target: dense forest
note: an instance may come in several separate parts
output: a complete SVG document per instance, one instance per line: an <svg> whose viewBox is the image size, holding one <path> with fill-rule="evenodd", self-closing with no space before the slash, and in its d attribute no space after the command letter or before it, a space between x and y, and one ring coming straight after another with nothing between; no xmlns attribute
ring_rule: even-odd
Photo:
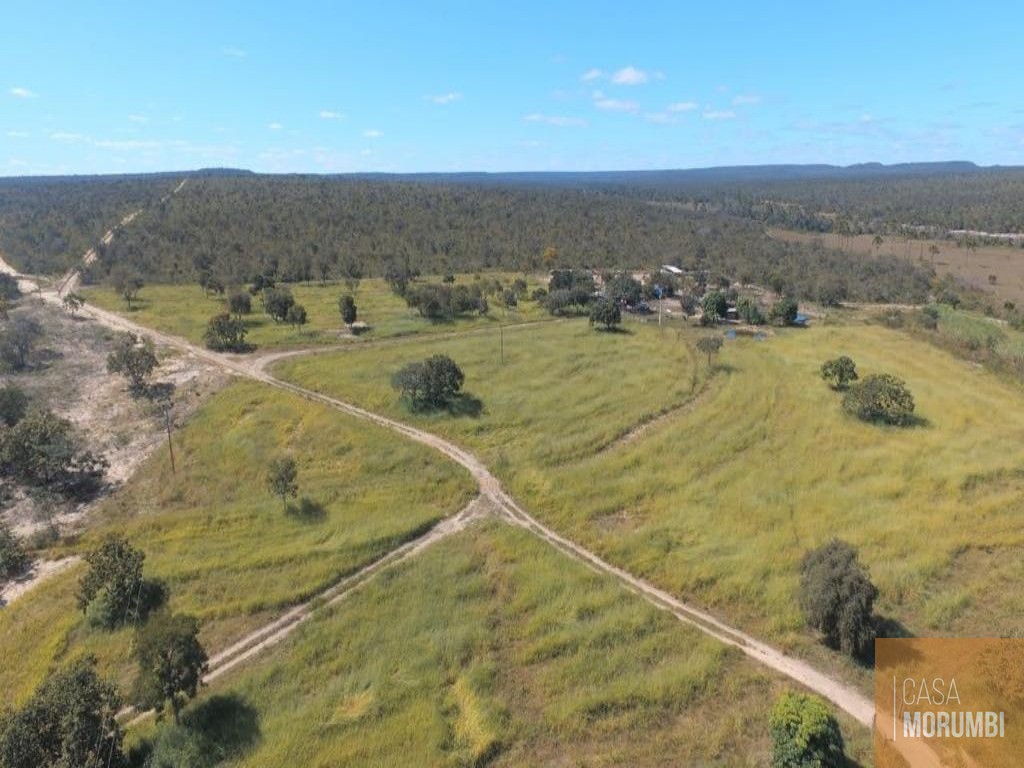
<svg viewBox="0 0 1024 768"><path fill-rule="evenodd" d="M764 235L765 224L823 231L888 231L903 225L1024 231L1024 170L980 169L967 163L889 167L783 166L685 171L576 174L472 174L397 176L269 176L227 171L194 172L182 193L161 201L184 175L172 175L0 181L0 247L17 266L36 273L64 270L126 213L142 207L143 213L105 248L87 278L103 282L114 268L130 268L147 281L192 282L206 272L228 285L245 283L258 273L273 272L282 280L303 280L338 274L343 264L357 263L366 275L379 275L395 263L427 275L496 269L532 271L552 266L639 267L668 263L777 288L801 297L843 294L847 299L909 301L925 296L932 276L922 268L895 259L844 256L822 246L775 242ZM541 258L548 247L558 250L555 262Z"/></svg>

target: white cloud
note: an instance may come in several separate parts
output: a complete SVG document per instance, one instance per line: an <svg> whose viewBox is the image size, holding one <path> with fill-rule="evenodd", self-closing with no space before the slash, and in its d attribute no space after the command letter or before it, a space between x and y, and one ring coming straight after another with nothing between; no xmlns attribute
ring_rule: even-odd
<svg viewBox="0 0 1024 768"><path fill-rule="evenodd" d="M677 116L663 112L659 112L657 113L646 113L644 116L645 120L652 123L659 124L672 124L676 123L680 120Z"/></svg>
<svg viewBox="0 0 1024 768"><path fill-rule="evenodd" d="M7 136L11 138L26 138L30 136L29 132L24 131L10 130L6 132Z"/></svg>
<svg viewBox="0 0 1024 768"><path fill-rule="evenodd" d="M26 99L31 98L35 98L36 94L28 88L20 87L12 87L9 91L10 94L16 97Z"/></svg>
<svg viewBox="0 0 1024 768"><path fill-rule="evenodd" d="M602 70L595 68L591 68L579 78L583 81L588 82L600 79L604 76L604 72Z"/></svg>
<svg viewBox="0 0 1024 768"><path fill-rule="evenodd" d="M613 83L621 85L639 85L647 82L649 78L647 73L639 69L632 66L628 66L617 71L612 75L611 80Z"/></svg>
<svg viewBox="0 0 1024 768"><path fill-rule="evenodd" d="M704 120L727 120L735 118L735 113L730 110L706 110L702 116Z"/></svg>
<svg viewBox="0 0 1024 768"><path fill-rule="evenodd" d="M733 98L732 103L734 106L751 105L757 104L761 101L761 97L755 94L740 94Z"/></svg>
<svg viewBox="0 0 1024 768"><path fill-rule="evenodd" d="M328 110L324 109L319 112L319 117L322 119L335 120L340 119L344 116L342 114L336 111Z"/></svg>
<svg viewBox="0 0 1024 768"><path fill-rule="evenodd" d="M607 97L600 91L593 92L594 104L596 108L606 111L631 112L636 111L640 106L635 102L610 98Z"/></svg>
<svg viewBox="0 0 1024 768"><path fill-rule="evenodd" d="M90 142L95 146L101 148L122 150L151 149L158 149L163 146L162 142L147 140L94 140Z"/></svg>
<svg viewBox="0 0 1024 768"><path fill-rule="evenodd" d="M373 154L373 151L369 149L364 149L360 151L360 155L365 157Z"/></svg>
<svg viewBox="0 0 1024 768"><path fill-rule="evenodd" d="M667 107L667 111L676 113L681 112L692 111L698 108L699 105L695 102L689 101L684 102L678 102L671 104Z"/></svg>
<svg viewBox="0 0 1024 768"><path fill-rule="evenodd" d="M74 142L83 141L88 138L84 135L79 133L63 131L55 131L50 134L50 139L61 142Z"/></svg>
<svg viewBox="0 0 1024 768"><path fill-rule="evenodd" d="M363 136L366 138L374 139L383 137L383 132L379 130L375 129L368 129L363 132Z"/></svg>
<svg viewBox="0 0 1024 768"><path fill-rule="evenodd" d="M148 122L148 118L145 116L136 114L132 114L128 116L128 120L133 123L140 124L144 124Z"/></svg>
<svg viewBox="0 0 1024 768"><path fill-rule="evenodd" d="M450 92L442 94L429 96L427 98L434 103L440 105L446 105L456 101L461 100L463 96L461 92Z"/></svg>
<svg viewBox="0 0 1024 768"><path fill-rule="evenodd" d="M283 126L280 122L273 122L268 125L268 129L274 131L278 131L282 130Z"/></svg>
<svg viewBox="0 0 1024 768"><path fill-rule="evenodd" d="M524 116L524 121L529 122L540 123L560 127L579 127L587 125L587 121L581 118L558 115L547 115L534 113Z"/></svg>
<svg viewBox="0 0 1024 768"><path fill-rule="evenodd" d="M221 49L222 54L228 57L235 58L244 58L247 56L247 52L243 49L233 46L226 46Z"/></svg>

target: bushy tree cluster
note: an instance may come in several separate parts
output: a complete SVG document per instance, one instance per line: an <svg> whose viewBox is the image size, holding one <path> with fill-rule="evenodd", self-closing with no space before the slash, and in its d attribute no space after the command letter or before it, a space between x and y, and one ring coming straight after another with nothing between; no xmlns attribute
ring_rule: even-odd
<svg viewBox="0 0 1024 768"><path fill-rule="evenodd" d="M820 632L827 646L856 658L864 658L872 648L876 633L876 624L873 613L874 602L878 593L867 572L858 559L856 550L846 542L835 539L805 554L801 567L800 590L800 605L808 625Z"/></svg>
<svg viewBox="0 0 1024 768"><path fill-rule="evenodd" d="M436 354L421 362L409 363L392 376L392 385L414 410L427 410L444 408L450 404L452 400L460 391L464 382L464 374L457 364L449 356Z"/></svg>
<svg viewBox="0 0 1024 768"><path fill-rule="evenodd" d="M208 349L216 351L223 351L242 352L247 351L249 347L245 340L247 333L247 328L244 321L240 318L223 312L211 318L204 333L204 341Z"/></svg>
<svg viewBox="0 0 1024 768"><path fill-rule="evenodd" d="M890 374L871 374L848 388L843 398L842 407L848 413L864 421L900 426L912 425L915 421L915 401L904 381Z"/></svg>
<svg viewBox="0 0 1024 768"><path fill-rule="evenodd" d="M167 592L162 582L143 578L144 553L130 544L122 535L110 534L101 543L84 557L89 567L80 581L77 596L78 607L88 616L91 624L106 629L113 629L126 623L143 620L165 601Z"/></svg>
<svg viewBox="0 0 1024 768"><path fill-rule="evenodd" d="M474 312L484 314L487 305L480 285L455 285L443 283L439 284L424 283L410 285L405 289L404 297L408 306L417 310L422 317L433 320L450 320L458 316Z"/></svg>
<svg viewBox="0 0 1024 768"><path fill-rule="evenodd" d="M590 305L589 318L590 325L597 325L601 326L606 330L610 330L620 324L622 319L621 312L619 305L607 299L600 299L595 301Z"/></svg>
<svg viewBox="0 0 1024 768"><path fill-rule="evenodd" d="M777 700L770 713L769 728L772 740L771 768L844 768L847 764L844 752L844 743L838 722L825 703L816 696L786 690Z"/></svg>
<svg viewBox="0 0 1024 768"><path fill-rule="evenodd" d="M122 333L117 336L112 350L108 355L106 364L108 372L121 374L128 381L130 390L137 395L142 393L146 390L149 377L159 364L152 341L148 339L143 339L132 333Z"/></svg>
<svg viewBox="0 0 1024 768"><path fill-rule="evenodd" d="M858 379L855 362L846 355L827 361L821 366L821 376L834 390L846 390L850 384Z"/></svg>

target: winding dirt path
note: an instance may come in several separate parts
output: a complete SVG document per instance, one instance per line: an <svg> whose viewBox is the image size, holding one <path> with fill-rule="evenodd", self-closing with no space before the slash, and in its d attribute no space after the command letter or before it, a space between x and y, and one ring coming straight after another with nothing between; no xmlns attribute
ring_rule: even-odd
<svg viewBox="0 0 1024 768"><path fill-rule="evenodd" d="M599 572L610 576L658 608L670 612L673 616L822 696L861 724L871 729L876 714L873 702L854 688L716 618L709 613L602 559L595 553L553 531L520 507L478 456L434 434L343 401L275 378L265 370L271 358L260 360L211 352L180 338L146 328L112 312L89 306L81 311L107 327L146 335L165 345L194 356L229 372L300 396L386 428L441 452L468 470L477 481L481 494L463 512L442 522L421 537L406 544L326 591L238 641L212 658L207 678L210 682L284 638L314 614L319 605L340 601L379 571L415 555L433 543L464 528L489 507L497 511L499 517L534 534L563 553ZM925 743L915 742L897 742L913 766L941 766L937 757ZM73 270L56 290L41 291L42 299L59 305L65 293L77 286L77 270Z"/></svg>

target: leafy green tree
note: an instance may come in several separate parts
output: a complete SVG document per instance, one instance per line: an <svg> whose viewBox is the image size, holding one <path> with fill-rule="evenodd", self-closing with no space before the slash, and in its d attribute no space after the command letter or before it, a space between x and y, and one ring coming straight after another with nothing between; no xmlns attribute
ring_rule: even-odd
<svg viewBox="0 0 1024 768"><path fill-rule="evenodd" d="M808 625L821 633L825 644L855 658L863 658L872 648L876 633L873 606L878 593L867 571L859 561L856 550L843 540L833 540L806 554L801 565L800 592L800 605Z"/></svg>
<svg viewBox="0 0 1024 768"><path fill-rule="evenodd" d="M409 363L392 376L392 385L410 404L413 410L425 410L443 408L459 393L464 382L464 374L455 362L448 356L437 354L421 362Z"/></svg>
<svg viewBox="0 0 1024 768"><path fill-rule="evenodd" d="M142 339L132 333L123 333L118 335L113 347L107 358L107 372L121 374L128 382L131 391L137 395L145 391L150 376L159 364L152 341L148 339Z"/></svg>
<svg viewBox="0 0 1024 768"><path fill-rule="evenodd" d="M353 257L349 257L345 261L342 267L342 274L344 282L350 293L354 296L359 286L364 275L364 269L361 263Z"/></svg>
<svg viewBox="0 0 1024 768"><path fill-rule="evenodd" d="M17 316L8 322L6 327L0 333L0 356L9 367L17 372L25 369L38 342L43 336L43 329L41 324L33 318L22 316Z"/></svg>
<svg viewBox="0 0 1024 768"><path fill-rule="evenodd" d="M20 708L0 717L0 767L9 768L127 768L127 761L122 750L122 733L115 716L122 705L115 684L103 680L97 675L95 657L87 656L77 660L48 678Z"/></svg>
<svg viewBox="0 0 1024 768"><path fill-rule="evenodd" d="M621 323L621 311L618 305L605 299L602 299L591 303L589 313L589 322L592 326L596 324L603 326L605 330L610 330Z"/></svg>
<svg viewBox="0 0 1024 768"><path fill-rule="evenodd" d="M628 273L622 272L614 275L605 285L605 293L608 299L614 303L619 304L624 303L629 306L633 306L639 303L642 297L642 285Z"/></svg>
<svg viewBox="0 0 1024 768"><path fill-rule="evenodd" d="M858 375L856 371L856 366L853 360L847 356L842 356L826 361L821 368L821 376L834 390L844 390L854 381L858 380Z"/></svg>
<svg viewBox="0 0 1024 768"><path fill-rule="evenodd" d="M245 322L240 318L233 317L225 312L214 316L209 321L203 337L207 348L216 351L227 351L242 352L248 349L245 339L247 332Z"/></svg>
<svg viewBox="0 0 1024 768"><path fill-rule="evenodd" d="M343 323L350 326L357 321L357 307L354 299L352 295L344 295L339 298L339 310Z"/></svg>
<svg viewBox="0 0 1024 768"><path fill-rule="evenodd" d="M27 569L31 561L19 539L15 535L4 521L0 518L0 581L18 576Z"/></svg>
<svg viewBox="0 0 1024 768"><path fill-rule="evenodd" d="M180 711L189 698L194 698L202 682L202 677L208 669L208 657L198 638L199 622L194 616L161 612L137 630L134 656L140 671L133 688L133 699L140 708L154 708L159 715L169 703L175 722L179 723Z"/></svg>
<svg viewBox="0 0 1024 768"><path fill-rule="evenodd" d="M139 293L144 286L144 281L137 271L124 265L119 265L110 273L110 282L115 292L125 300L128 310L132 310L132 302L137 298Z"/></svg>
<svg viewBox="0 0 1024 768"><path fill-rule="evenodd" d="M728 306L725 294L718 291L714 291L706 295L701 302L703 312L702 319L702 325L712 325L718 322L726 316Z"/></svg>
<svg viewBox="0 0 1024 768"><path fill-rule="evenodd" d="M62 299L62 305L67 312L73 317L77 316L77 312L85 305L84 297L75 292L70 292Z"/></svg>
<svg viewBox="0 0 1024 768"><path fill-rule="evenodd" d="M737 306L737 313L740 319L746 323L752 325L763 325L765 322L765 318L756 300L746 297L738 299Z"/></svg>
<svg viewBox="0 0 1024 768"><path fill-rule="evenodd" d="M864 421L900 426L907 426L914 423L915 402L905 383L897 377L889 374L872 374L850 387L843 398L843 409L848 413Z"/></svg>
<svg viewBox="0 0 1024 768"><path fill-rule="evenodd" d="M295 327L301 327L307 323L307 313L305 307L300 304L294 304L288 308L285 320L291 325Z"/></svg>
<svg viewBox="0 0 1024 768"><path fill-rule="evenodd" d="M708 366L711 367L713 356L719 353L723 345L723 339L717 336L705 336L698 340L696 346L699 351L707 355L708 361Z"/></svg>
<svg viewBox="0 0 1024 768"><path fill-rule="evenodd" d="M511 289L506 289L503 293L502 298L502 302L506 310L514 310L518 305L518 298L516 292Z"/></svg>
<svg viewBox="0 0 1024 768"><path fill-rule="evenodd" d="M771 711L769 725L772 741L771 768L843 768L847 765L844 753L845 747L838 722L823 701L815 696L786 690L779 698Z"/></svg>
<svg viewBox="0 0 1024 768"><path fill-rule="evenodd" d="M289 290L285 288L272 288L264 291L264 305L266 313L272 317L277 322L282 322L286 321L289 311L295 304L294 298Z"/></svg>
<svg viewBox="0 0 1024 768"><path fill-rule="evenodd" d="M528 293L528 282L523 278L517 278L513 281L512 288L518 298L525 298Z"/></svg>
<svg viewBox="0 0 1024 768"><path fill-rule="evenodd" d="M26 414L29 404L29 398L20 388L12 383L0 388L0 422L9 427L16 425Z"/></svg>
<svg viewBox="0 0 1024 768"><path fill-rule="evenodd" d="M287 511L287 500L289 496L296 497L298 492L298 470L295 460L291 457L280 457L272 460L269 466L266 481L269 490L281 499L283 510Z"/></svg>
<svg viewBox="0 0 1024 768"><path fill-rule="evenodd" d="M79 608L88 616L91 623L105 629L113 629L128 622L143 619L166 600L166 588L162 582L145 579L143 573L144 553L134 547L120 534L110 534L84 557L90 569L80 578L77 600Z"/></svg>
<svg viewBox="0 0 1024 768"><path fill-rule="evenodd" d="M250 294L244 291L238 291L231 294L228 300L228 307L231 314L238 318L250 314L252 309Z"/></svg>
<svg viewBox="0 0 1024 768"><path fill-rule="evenodd" d="M799 310L798 303L793 298L785 297L776 302L773 306L770 313L770 317L772 321L779 325L786 326L793 325L796 321Z"/></svg>
<svg viewBox="0 0 1024 768"><path fill-rule="evenodd" d="M70 422L45 410L35 409L30 411L13 426L0 432L0 475L7 476L24 485L45 490L75 499L88 498L100 488L107 466L105 459L81 448Z"/></svg>

